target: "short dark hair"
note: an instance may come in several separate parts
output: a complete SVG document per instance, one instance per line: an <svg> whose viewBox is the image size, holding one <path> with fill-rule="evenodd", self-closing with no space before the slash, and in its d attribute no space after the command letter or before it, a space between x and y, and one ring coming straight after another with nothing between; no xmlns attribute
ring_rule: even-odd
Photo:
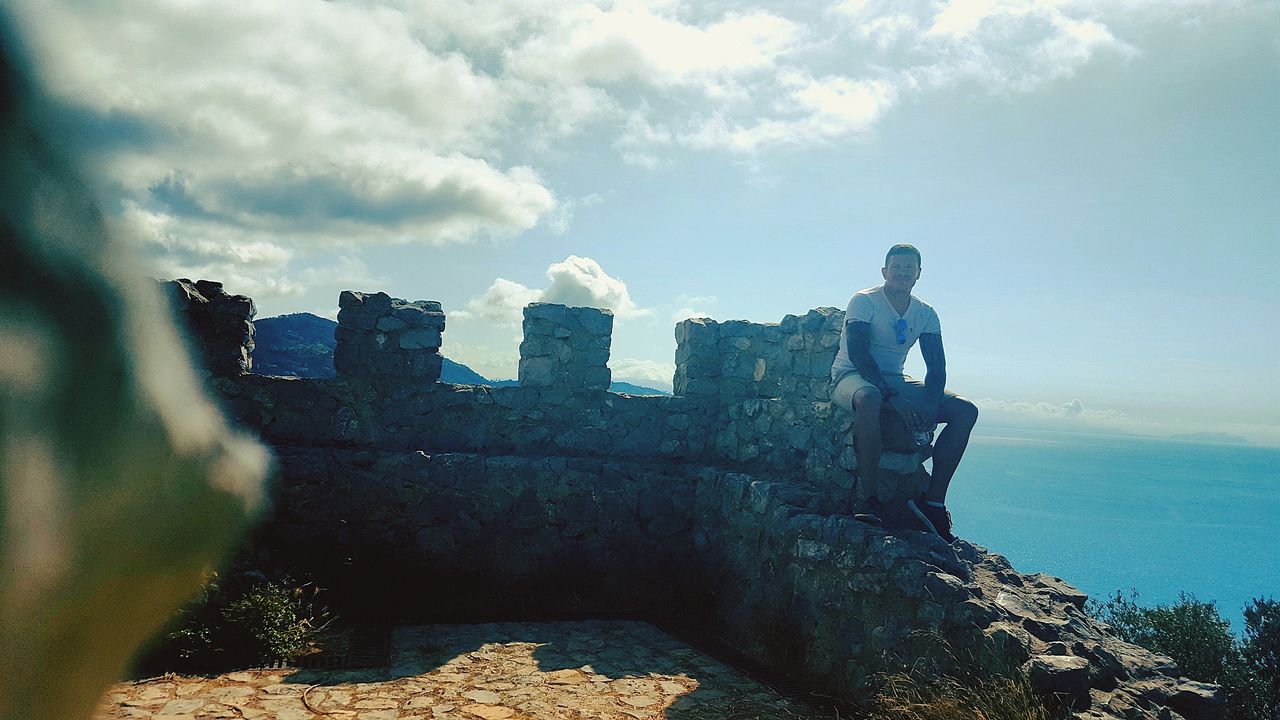
<svg viewBox="0 0 1280 720"><path fill-rule="evenodd" d="M918 249L914 245L903 243L892 246L888 251L885 257L885 262L884 266L887 268L892 257L896 255L911 255L915 257L918 266L922 266L921 255Z"/></svg>

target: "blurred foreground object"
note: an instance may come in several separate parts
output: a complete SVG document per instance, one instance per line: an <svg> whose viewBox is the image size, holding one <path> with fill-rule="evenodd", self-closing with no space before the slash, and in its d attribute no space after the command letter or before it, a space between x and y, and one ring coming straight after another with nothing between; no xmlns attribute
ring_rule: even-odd
<svg viewBox="0 0 1280 720"><path fill-rule="evenodd" d="M260 504L269 455L258 443L232 436L217 410L202 394L155 283L135 275L108 234L93 197L71 161L60 154L48 104L35 88L11 22L0 16L0 718L55 720L88 717L106 686L119 679L137 646L162 626L243 533Z"/></svg>

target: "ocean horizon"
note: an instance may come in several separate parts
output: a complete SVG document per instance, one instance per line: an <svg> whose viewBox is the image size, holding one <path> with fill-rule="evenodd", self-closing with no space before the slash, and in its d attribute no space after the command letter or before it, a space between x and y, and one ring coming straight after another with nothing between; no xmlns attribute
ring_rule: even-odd
<svg viewBox="0 0 1280 720"><path fill-rule="evenodd" d="M1242 610L1253 597L1280 597L1280 559L1275 551L1280 523L1280 449L1244 445L1214 444L1133 436L981 426L981 420L947 496L957 535L1006 557L1022 573L1042 572L1058 577L1099 600L1136 589L1141 606L1174 603L1184 591L1201 601L1212 601L1238 634L1243 626Z"/></svg>

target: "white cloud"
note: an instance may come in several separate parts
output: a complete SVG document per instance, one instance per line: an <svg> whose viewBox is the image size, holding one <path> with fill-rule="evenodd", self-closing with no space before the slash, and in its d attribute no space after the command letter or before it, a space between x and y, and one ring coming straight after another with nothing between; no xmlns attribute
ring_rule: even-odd
<svg viewBox="0 0 1280 720"><path fill-rule="evenodd" d="M209 223L185 223L179 232L177 220L171 216L152 212L127 203L123 213L112 222L119 235L128 239L143 252L145 269L152 275L166 280L181 277L221 281L230 293L249 295L261 306L297 298L308 292L330 291L333 305L311 310L330 317L336 313L338 293L344 289L366 289L382 287L389 283L388 278L371 272L363 260L354 256L282 247L263 234L232 229Z"/></svg>
<svg viewBox="0 0 1280 720"><path fill-rule="evenodd" d="M330 292L331 304L317 309L316 313L327 317L336 318L339 296L342 290L373 291L379 288L384 288L392 282L388 277L373 272L364 261L357 257L342 255L333 258L326 257L326 262L301 268L297 273L298 284L309 289L326 289Z"/></svg>
<svg viewBox="0 0 1280 720"><path fill-rule="evenodd" d="M1209 421L1186 421L1162 418L1154 420L1111 409L1093 409L1085 407L1078 398L1065 403L1033 402L984 398L974 401L984 415L979 424L992 427L1015 426L1024 428L1124 433L1157 437L1167 437L1211 442L1240 440L1261 446L1280 447L1280 426L1274 425Z"/></svg>
<svg viewBox="0 0 1280 720"><path fill-rule="evenodd" d="M614 380L619 380L671 392L675 367L674 363L662 363L654 361L631 358L611 358L608 363Z"/></svg>
<svg viewBox="0 0 1280 720"><path fill-rule="evenodd" d="M762 12L729 16L705 26L689 24L639 4L625 3L609 9L583 3L564 13L547 33L532 38L508 54L508 67L517 75L538 78L556 77L562 81L615 83L634 79L655 86L687 83L702 84L718 76L767 68L796 43L799 28L788 19Z"/></svg>
<svg viewBox="0 0 1280 720"><path fill-rule="evenodd" d="M674 140L672 132L666 126L653 124L648 116L648 107L633 110L626 119L621 132L613 145L618 149L625 163L652 169L660 164L656 150L669 146Z"/></svg>
<svg viewBox="0 0 1280 720"><path fill-rule="evenodd" d="M714 316L706 311L697 310L686 306L674 311L671 316L672 320L677 323L683 320L691 318L710 318Z"/></svg>
<svg viewBox="0 0 1280 720"><path fill-rule="evenodd" d="M639 307L632 301L625 283L609 274L592 258L570 255L564 261L550 265L547 271L549 285L542 293L542 301L568 305L594 307L611 309L619 319L647 315L650 311Z"/></svg>
<svg viewBox="0 0 1280 720"><path fill-rule="evenodd" d="M850 24L853 37L873 43L875 52L869 62L886 69L899 87L921 90L951 86L963 80L976 80L996 92L1027 91L1053 79L1070 76L1104 50L1128 57L1137 50L1116 37L1101 17L1120 17L1134 9L1125 3L1077 2L1070 0L949 0L944 3L870 0L842 3L832 9Z"/></svg>
<svg viewBox="0 0 1280 720"><path fill-rule="evenodd" d="M1086 409L1078 398L1065 403L1057 404L1042 401L1036 402L1017 401L983 398L974 401L981 410L1044 418L1076 419L1112 422L1125 422L1130 420L1124 414L1113 410L1098 410Z"/></svg>
<svg viewBox="0 0 1280 720"><path fill-rule="evenodd" d="M518 375L518 349L514 344L504 349L496 349L487 345L456 342L446 337L446 341L441 351L443 355L454 361L465 365L486 378L493 380L516 379ZM452 321L454 314L450 314L448 318Z"/></svg>
<svg viewBox="0 0 1280 720"><path fill-rule="evenodd" d="M720 114L712 115L693 131L684 135L682 139L695 147L724 149L749 154L765 147L781 145L805 146L867 132L896 101L898 93L896 86L884 80L857 80L841 76L813 78L801 73L790 73L780 79L779 84L788 90L787 99L779 104L782 109L780 117L768 117L747 125L736 125Z"/></svg>
<svg viewBox="0 0 1280 720"><path fill-rule="evenodd" d="M224 261L248 273L259 258L230 256L239 244L251 254L265 241L286 253L333 243L405 242L446 243L515 235L531 228L556 208L556 198L531 166L503 166L495 143L523 113L530 92L502 77L477 69L471 57L445 46L430 47L414 34L415 16L385 5L284 0L267 4L130 2L73 3L68 0L20 0L15 7L53 93L83 109L82 124L105 138L100 174L125 214L151 213L166 241L143 246L164 251L160 261L177 265L176 245L188 253L224 253ZM574 106L558 103L541 114L554 119ZM194 274L208 266L193 259L183 274Z"/></svg>
<svg viewBox="0 0 1280 720"><path fill-rule="evenodd" d="M523 317L523 309L526 305L542 300L543 292L503 278L497 278L483 294L469 301L463 309L455 311L451 314L457 318L466 318L479 317L509 327L519 327Z"/></svg>
<svg viewBox="0 0 1280 720"><path fill-rule="evenodd" d="M919 29L919 21L911 15L899 14L890 14L873 18L858 25L855 31L861 38L873 40L880 51L884 51L898 42L900 38L908 36Z"/></svg>
<svg viewBox="0 0 1280 720"><path fill-rule="evenodd" d="M580 208L587 208L597 205L603 201L603 196L598 193L592 193L582 197L560 202L547 218L548 227L554 234L561 235L568 231L576 212Z"/></svg>
<svg viewBox="0 0 1280 720"><path fill-rule="evenodd" d="M248 165L230 173L208 172L171 173L147 190L150 205L192 224L201 223L269 232L309 244L358 238L363 241L444 243L466 241L477 236L511 234L531 228L556 202L531 169L519 166L503 174L483 160L457 156L445 157L397 151L387 148L353 148L327 158L289 163Z"/></svg>
<svg viewBox="0 0 1280 720"><path fill-rule="evenodd" d="M864 131L870 128L896 99L897 91L891 83L879 80L865 81L836 76L831 76L818 79L797 75L788 79L787 83L795 88L792 95L798 107L809 112L806 124L826 137L838 136Z"/></svg>
<svg viewBox="0 0 1280 720"><path fill-rule="evenodd" d="M612 310L617 318L632 318L650 315L651 311L637 306L631 298L625 282L607 273L593 258L570 255L563 261L551 264L546 271L548 286L543 289L531 288L520 283L501 278L496 279L483 294L469 301L464 308L452 313L455 317L466 318L480 317L509 327L519 327L522 321L524 307L533 302L548 302L574 306L604 308Z"/></svg>
<svg viewBox="0 0 1280 720"><path fill-rule="evenodd" d="M933 17L933 23L925 34L931 36L949 36L955 38L965 38L971 36L984 20L1001 15L1026 15L1033 9L1029 3L1014 3L997 0L951 0Z"/></svg>
<svg viewBox="0 0 1280 720"><path fill-rule="evenodd" d="M672 322L677 323L685 319L702 317L713 318L714 314L702 308L718 304L718 298L713 295L697 295L681 294L675 298L673 305L677 305L678 309L674 310L670 315Z"/></svg>
<svg viewBox="0 0 1280 720"><path fill-rule="evenodd" d="M1064 403L1036 402L983 398L974 400L983 415L979 422L990 427L1013 426L1034 429L1047 429L1098 432L1116 432L1147 435L1160 435L1163 429L1160 423L1136 417L1114 409L1094 409L1086 407L1078 398Z"/></svg>
<svg viewBox="0 0 1280 720"><path fill-rule="evenodd" d="M137 225L142 246L160 265L185 275L215 272L272 285L262 267L284 268L320 246L354 256L367 243L451 243L517 236L539 225L563 234L585 201L560 201L538 167L587 131L601 132L626 164L661 168L687 148L743 155L843 141L870 133L906 97L970 80L1000 92L1023 91L1076 72L1102 54L1126 56L1137 51L1114 30L1133 14L1163 12L1157 0L846 0L807 18L804 9L724 11L725 6L682 0L495 0L491 2L386 0L173 3L160 0L17 0L11 5L54 93L82 109L85 132L101 143L101 180L121 223ZM620 317L637 310L625 293L591 268L567 268L546 292L613 307ZM1190 16L1213 4L1207 0L1175 0L1174 11ZM272 292L293 293L287 282L277 281Z"/></svg>

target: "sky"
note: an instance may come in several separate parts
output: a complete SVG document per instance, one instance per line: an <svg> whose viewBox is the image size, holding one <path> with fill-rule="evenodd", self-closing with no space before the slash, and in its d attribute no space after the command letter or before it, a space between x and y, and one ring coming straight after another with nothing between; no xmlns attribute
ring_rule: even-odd
<svg viewBox="0 0 1280 720"><path fill-rule="evenodd" d="M1224 433L1280 448L1280 102L1280 3L1273 0L789 0L782 2L465 0L399 1L10 0L43 81L65 110L67 145L84 156L109 220L156 277L210 278L256 300L259 317L305 311L334 318L344 288L441 301L449 319L442 353L494 379L516 376L522 306L536 300L612 308L616 319L610 364L614 378L670 390L677 320L693 316L771 322L821 306L845 307L853 291L878 284L886 248L912 242L923 252L923 273L914 293L938 309L947 351L949 388L979 402L987 422L1156 434Z"/></svg>

